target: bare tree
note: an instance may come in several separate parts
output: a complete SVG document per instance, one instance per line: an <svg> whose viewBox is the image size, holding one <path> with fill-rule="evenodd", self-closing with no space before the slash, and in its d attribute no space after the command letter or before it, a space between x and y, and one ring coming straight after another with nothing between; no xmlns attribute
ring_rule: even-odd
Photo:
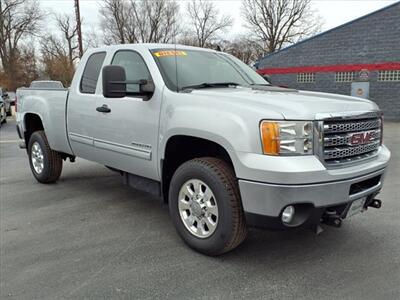
<svg viewBox="0 0 400 300"><path fill-rule="evenodd" d="M42 62L44 66L44 74L52 80L61 80L65 86L69 85L72 79L75 69L75 63L79 58L79 50L77 38L77 28L74 21L73 16L65 14L63 15L56 15L55 18L56 23L59 34L58 36L54 34L44 36L40 41L40 45L42 57Z"/></svg>
<svg viewBox="0 0 400 300"><path fill-rule="evenodd" d="M63 39L66 45L69 62L72 66L75 60L77 60L80 56L78 42L77 43L78 34L77 36L78 29L76 25L71 16L66 14L62 15L58 15L55 17L58 29L60 30Z"/></svg>
<svg viewBox="0 0 400 300"><path fill-rule="evenodd" d="M128 4L123 0L104 0L104 6L100 9L101 19L102 17L101 23L104 33L104 40L106 44L120 43L123 44L131 42L131 43L136 40L135 33L135 28L133 23L131 19L130 8Z"/></svg>
<svg viewBox="0 0 400 300"><path fill-rule="evenodd" d="M36 49L22 45L21 44L15 52L13 56L14 58L12 63L13 69L13 73L6 73L0 70L0 86L8 90L13 91L17 88L23 86L29 86L30 82L39 78L39 69L37 65L37 58L35 50Z"/></svg>
<svg viewBox="0 0 400 300"><path fill-rule="evenodd" d="M179 33L178 17L179 7L176 1L166 0L159 0L155 1L149 0L132 0L128 1L120 0L105 0L104 5L100 11L102 20L101 22L104 33L104 42L107 44L118 43L159 42L167 43L173 41Z"/></svg>
<svg viewBox="0 0 400 300"><path fill-rule="evenodd" d="M34 0L0 0L0 56L3 69L5 75L10 77L10 81L15 85L19 85L13 75L16 74L16 62L21 53L18 48L22 39L37 34L39 30L39 24L43 17L43 14L39 7L38 1Z"/></svg>
<svg viewBox="0 0 400 300"><path fill-rule="evenodd" d="M250 38L245 35L241 35L234 38L233 41L225 41L219 44L222 48L221 50L225 52L229 53L233 55L245 63L249 65L253 65L257 60L265 54L265 46L258 41Z"/></svg>
<svg viewBox="0 0 400 300"><path fill-rule="evenodd" d="M267 52L273 52L281 49L286 44L294 43L305 37L316 33L320 28L321 23L319 19L314 13L311 7L311 0L242 0L242 12L248 28L254 33L259 40L265 43Z"/></svg>
<svg viewBox="0 0 400 300"><path fill-rule="evenodd" d="M190 22L192 27L189 31L193 36L192 38L197 46L201 47L205 47L207 43L211 43L217 38L220 33L224 31L228 28L232 26L233 20L230 16L224 15L219 16L219 11L215 6L213 2L205 0L193 0L187 4L187 11Z"/></svg>
<svg viewBox="0 0 400 300"><path fill-rule="evenodd" d="M102 37L100 33L97 32L95 28L93 28L89 30L86 30L83 48L84 48L84 53L87 49L92 48L96 48L101 46L102 44Z"/></svg>

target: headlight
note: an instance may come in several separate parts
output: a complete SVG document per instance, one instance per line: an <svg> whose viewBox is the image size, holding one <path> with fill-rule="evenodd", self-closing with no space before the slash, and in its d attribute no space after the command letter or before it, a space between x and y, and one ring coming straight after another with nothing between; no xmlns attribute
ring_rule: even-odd
<svg viewBox="0 0 400 300"><path fill-rule="evenodd" d="M262 121L260 125L261 138L262 142L263 153L269 155L308 155L313 154L313 123L309 121Z"/></svg>

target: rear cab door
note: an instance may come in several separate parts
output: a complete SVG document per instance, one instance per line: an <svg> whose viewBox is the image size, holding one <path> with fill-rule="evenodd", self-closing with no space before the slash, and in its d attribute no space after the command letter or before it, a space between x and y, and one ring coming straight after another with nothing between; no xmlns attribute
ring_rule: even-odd
<svg viewBox="0 0 400 300"><path fill-rule="evenodd" d="M70 145L73 151L74 155L94 161L98 161L102 158L97 155L94 146L94 136L96 127L101 125L98 121L96 111L96 98L99 97L101 80L101 70L104 64L107 55L106 51L95 51L88 54L87 60L83 59L76 72L71 88L67 105L67 129Z"/></svg>

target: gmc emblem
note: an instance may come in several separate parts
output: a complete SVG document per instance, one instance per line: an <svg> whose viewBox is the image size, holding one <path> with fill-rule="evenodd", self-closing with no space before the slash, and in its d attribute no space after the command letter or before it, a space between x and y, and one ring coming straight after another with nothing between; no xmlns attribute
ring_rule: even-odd
<svg viewBox="0 0 400 300"><path fill-rule="evenodd" d="M368 131L370 132L355 133L350 135L350 145L352 145L353 146L366 144L372 141L374 137L373 136L374 131Z"/></svg>

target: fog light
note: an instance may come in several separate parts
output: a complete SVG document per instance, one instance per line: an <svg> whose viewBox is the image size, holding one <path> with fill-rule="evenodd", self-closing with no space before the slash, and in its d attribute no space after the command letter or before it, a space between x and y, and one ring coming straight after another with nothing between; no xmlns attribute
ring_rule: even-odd
<svg viewBox="0 0 400 300"><path fill-rule="evenodd" d="M296 209L292 206L288 206L283 210L282 215L282 222L288 224L292 221L294 216L295 210Z"/></svg>

